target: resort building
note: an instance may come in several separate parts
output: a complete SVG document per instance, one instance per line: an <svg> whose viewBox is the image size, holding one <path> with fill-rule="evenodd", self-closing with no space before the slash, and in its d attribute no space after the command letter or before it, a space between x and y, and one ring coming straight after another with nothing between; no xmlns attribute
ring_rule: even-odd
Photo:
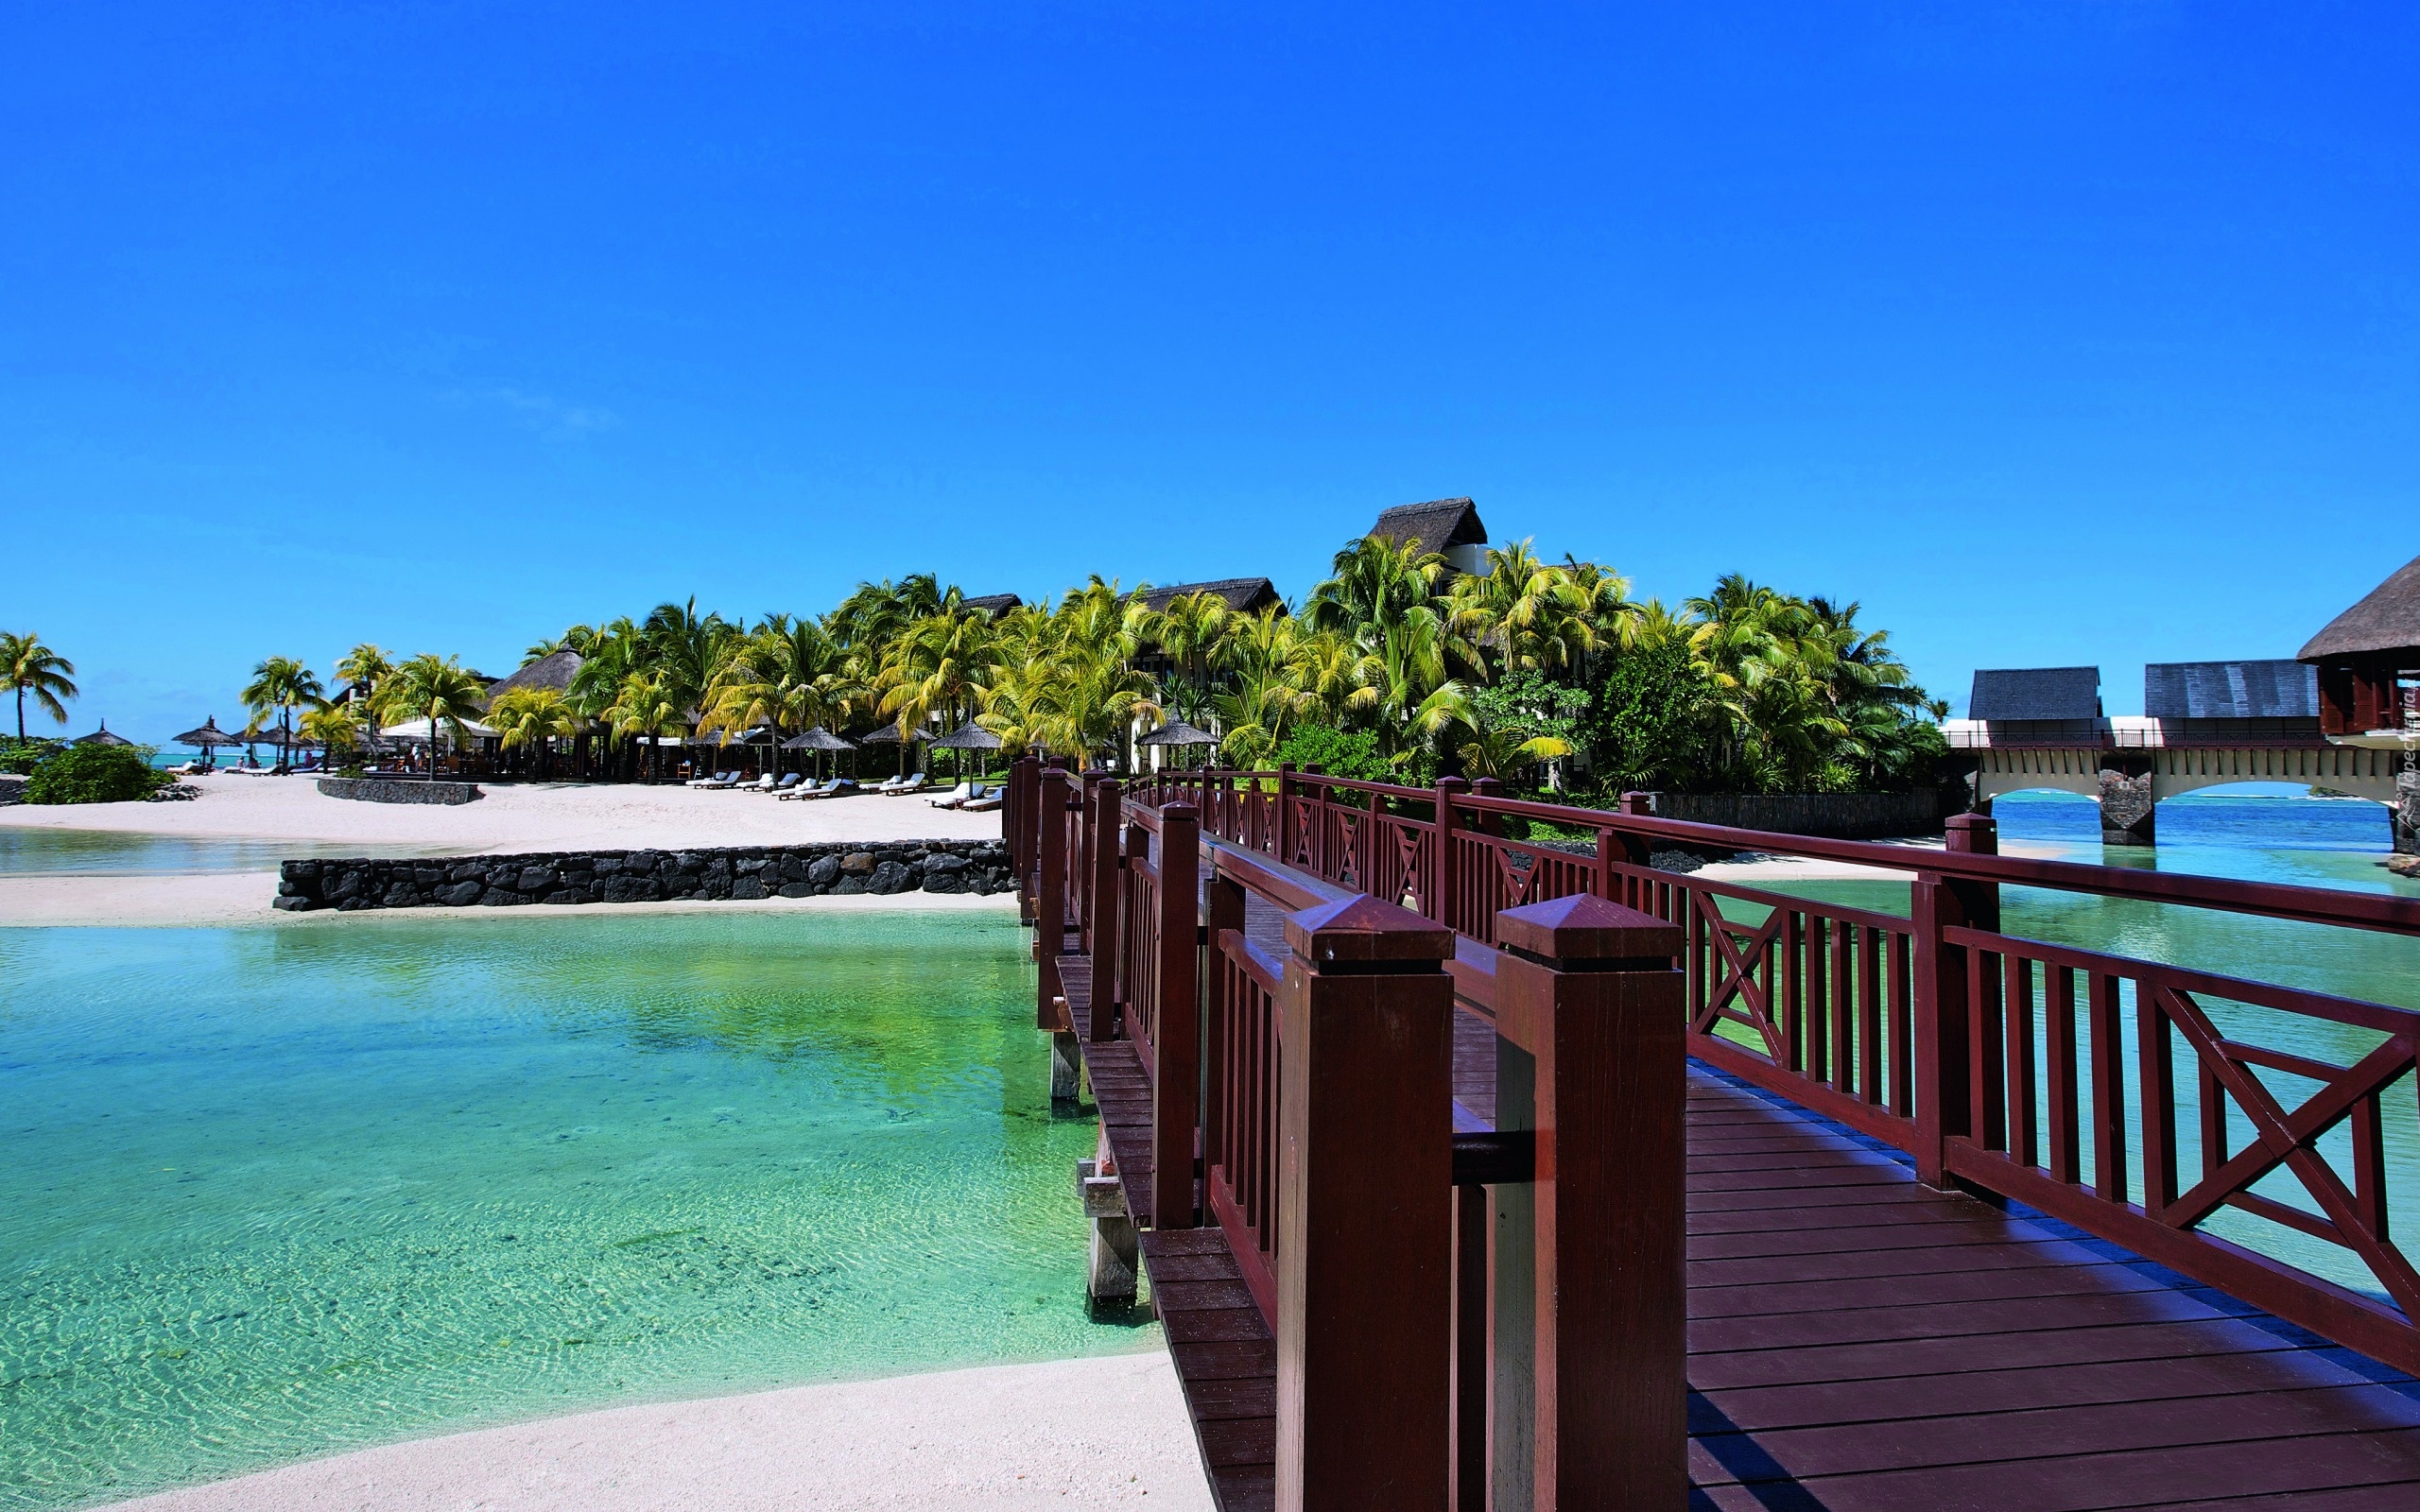
<svg viewBox="0 0 2420 1512"><path fill-rule="evenodd" d="M960 606L967 610L979 610L990 614L995 618L1023 607L1021 596L1011 593L963 598Z"/></svg>
<svg viewBox="0 0 2420 1512"><path fill-rule="evenodd" d="M2295 660L2316 667L2321 727L2329 737L2353 736L2420 724L2420 558L2415 558L2332 621L2303 647Z"/></svg>
<svg viewBox="0 0 2420 1512"><path fill-rule="evenodd" d="M1144 589L1137 597L1144 607L1154 613L1162 611L1176 599L1208 592L1223 599L1231 611L1241 614L1254 613L1272 606L1283 608L1285 602L1271 581L1265 577L1240 577Z"/></svg>
<svg viewBox="0 0 2420 1512"><path fill-rule="evenodd" d="M1471 498L1460 497L1395 507L1382 512L1367 536L1398 543L1416 539L1424 549L1441 554L1455 574L1484 574L1489 536Z"/></svg>

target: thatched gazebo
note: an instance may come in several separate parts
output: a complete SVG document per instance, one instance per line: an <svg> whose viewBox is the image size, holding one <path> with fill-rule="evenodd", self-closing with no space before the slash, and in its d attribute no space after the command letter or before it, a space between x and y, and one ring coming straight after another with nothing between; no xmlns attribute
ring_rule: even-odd
<svg viewBox="0 0 2420 1512"><path fill-rule="evenodd" d="M2402 729L2412 720L2415 685L2420 685L2420 558L2414 558L2334 619L2301 649L2295 660L2318 666L2322 732L2331 737L2358 737Z"/></svg>

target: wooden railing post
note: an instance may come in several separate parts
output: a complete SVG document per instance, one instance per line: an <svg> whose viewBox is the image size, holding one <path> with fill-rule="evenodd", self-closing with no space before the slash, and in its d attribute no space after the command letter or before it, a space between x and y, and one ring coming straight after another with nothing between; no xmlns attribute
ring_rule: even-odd
<svg viewBox="0 0 2420 1512"><path fill-rule="evenodd" d="M1452 1170L1450 1137L1452 981L1443 968L1454 950L1451 933L1381 900L1360 896L1291 915L1283 999L1277 1285L1277 1508L1294 1512L1445 1512L1449 1469Z"/></svg>
<svg viewBox="0 0 2420 1512"><path fill-rule="evenodd" d="M1053 768L1037 773L1035 813L1038 833L1035 898L1035 949L1038 965L1037 1026L1047 1031L1065 1028L1058 1004L1063 997L1064 989L1059 968L1059 957L1063 949L1068 862L1066 809L1070 800L1067 775Z"/></svg>
<svg viewBox="0 0 2420 1512"><path fill-rule="evenodd" d="M1282 865L1292 866L1296 851L1297 826L1293 804L1295 765L1289 763L1280 765L1277 777L1276 801L1278 812L1278 830L1276 858Z"/></svg>
<svg viewBox="0 0 2420 1512"><path fill-rule="evenodd" d="M1476 799L1495 799L1501 797L1503 785L1499 778L1482 777L1472 782L1470 787L1471 796ZM1499 836L1503 832L1501 816L1493 813L1482 812L1476 815L1474 827L1481 833Z"/></svg>
<svg viewBox="0 0 2420 1512"><path fill-rule="evenodd" d="M1527 1124L1534 1130L1532 1298L1530 1506L1561 1512L1678 1512L1687 1503L1685 1231L1685 1009L1682 976L1670 964L1683 946L1679 927L1585 893L1498 913L1497 1034L1529 1058Z"/></svg>
<svg viewBox="0 0 2420 1512"><path fill-rule="evenodd" d="M1997 885L1949 879L1937 872L1920 872L1911 886L1913 1003L1914 1159L1919 1181L1937 1188L1945 1186L1946 1141L1972 1133L1975 1108L1965 950L1945 943L1942 931L1958 925L1996 931L2000 920ZM1996 854L1996 826L1989 816L1968 814L1947 818L1945 850L1955 853Z"/></svg>
<svg viewBox="0 0 2420 1512"><path fill-rule="evenodd" d="M1599 896L1616 902L1625 901L1626 890L1616 870L1617 864L1642 868L1651 864L1651 847L1646 838L1607 825L1599 829L1597 846ZM1650 811L1648 795L1638 792L1624 792L1617 800L1616 812L1627 816L1647 816Z"/></svg>
<svg viewBox="0 0 2420 1512"><path fill-rule="evenodd" d="M1429 904L1424 911L1429 919L1452 928L1458 916L1457 911L1461 867L1455 837L1456 820L1454 802L1468 790L1468 782L1458 777L1440 778L1435 785L1434 877L1436 900L1423 900Z"/></svg>
<svg viewBox="0 0 2420 1512"><path fill-rule="evenodd" d="M1090 795L1088 840L1092 852L1092 874L1087 891L1092 924L1088 944L1092 967L1091 1040L1113 1040L1118 1022L1118 967L1123 889L1120 872L1123 865L1121 789L1115 778L1104 778L1094 784Z"/></svg>
<svg viewBox="0 0 2420 1512"><path fill-rule="evenodd" d="M1188 803L1169 803L1161 810L1157 1018L1153 1030L1153 1224L1160 1228L1191 1228L1196 1220L1195 1152L1200 1118L1201 1030L1199 1010L1198 883L1200 850L1198 811Z"/></svg>

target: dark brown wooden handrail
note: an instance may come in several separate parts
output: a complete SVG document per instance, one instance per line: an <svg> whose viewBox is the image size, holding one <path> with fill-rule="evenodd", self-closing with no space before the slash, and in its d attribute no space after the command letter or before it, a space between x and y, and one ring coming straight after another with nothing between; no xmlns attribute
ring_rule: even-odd
<svg viewBox="0 0 2420 1512"><path fill-rule="evenodd" d="M1935 850L1783 834L1470 793L1457 798L1454 805L1477 814L1507 816L1684 845L1836 861L1899 872L1924 872L1973 882L2028 885L2420 936L2420 899L1999 855L1957 855ZM1300 782L1408 803L1434 805L1435 790L1306 774ZM1211 773L1213 779L1275 783L1288 773L1223 770Z"/></svg>

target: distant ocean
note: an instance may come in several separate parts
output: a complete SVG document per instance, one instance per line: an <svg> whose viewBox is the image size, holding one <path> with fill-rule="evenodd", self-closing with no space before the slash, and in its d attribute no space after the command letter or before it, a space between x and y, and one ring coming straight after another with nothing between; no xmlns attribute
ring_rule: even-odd
<svg viewBox="0 0 2420 1512"><path fill-rule="evenodd" d="M2389 810L2367 799L2240 793L2191 795L2161 802L2155 815L2157 849L2233 847L2275 850L2388 851L2393 842ZM2035 792L2010 796L1995 801L1993 812L2003 838L2046 841L2100 849L2099 808L2092 800L2075 795Z"/></svg>

